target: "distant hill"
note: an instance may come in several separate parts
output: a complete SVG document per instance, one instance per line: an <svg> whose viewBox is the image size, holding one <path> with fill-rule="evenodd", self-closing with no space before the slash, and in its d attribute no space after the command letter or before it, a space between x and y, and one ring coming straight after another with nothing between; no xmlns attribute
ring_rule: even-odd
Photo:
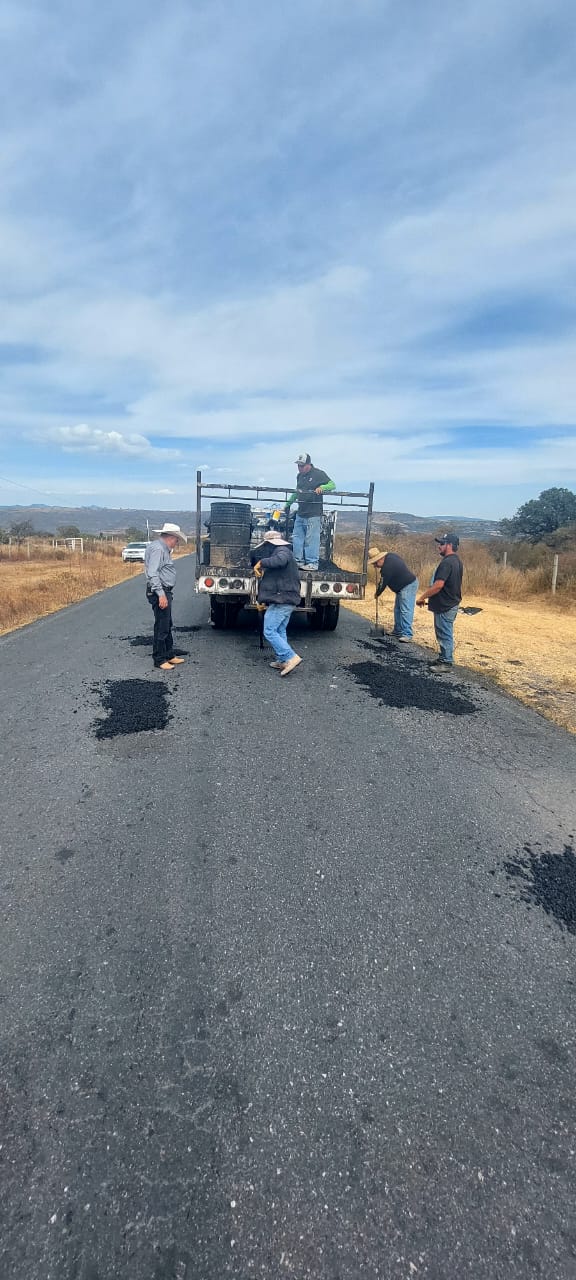
<svg viewBox="0 0 576 1280"><path fill-rule="evenodd" d="M188 510L173 510L118 509L93 506L85 507L60 507L35 504L31 506L0 506L0 527L7 529L15 522L30 520L37 532L55 533L60 525L76 525L82 533L97 535L101 533L123 535L128 527L146 529L147 517L151 528L160 527L165 520L178 523L186 534L195 531L195 512ZM402 512L375 512L373 518L373 534L386 532L386 526L397 526L405 533L432 533L441 529L455 529L461 537L485 540L498 535L497 522L471 517L459 517L443 515L424 517ZM359 532L365 520L360 512L344 509L338 513L338 529L345 532Z"/></svg>

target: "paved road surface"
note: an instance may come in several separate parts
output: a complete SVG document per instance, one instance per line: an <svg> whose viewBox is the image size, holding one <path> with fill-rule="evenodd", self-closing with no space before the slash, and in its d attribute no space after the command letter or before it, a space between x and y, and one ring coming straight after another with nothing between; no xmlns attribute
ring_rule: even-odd
<svg viewBox="0 0 576 1280"><path fill-rule="evenodd" d="M3 703L2 929L2 1141L0 1274L3 1280L280 1280L284 1277L479 1280L576 1277L574 1042L574 936L531 900L502 864L523 849L560 854L574 837L576 741L503 695L467 681L473 715L382 706L348 669L361 662L365 680L395 659L367 648L367 623L349 615L335 635L299 634L304 666L286 681L270 670L252 632L214 633L191 589L191 561L180 564L176 609L179 637L192 659L168 677L151 669L149 646L128 640L149 633L151 619L139 578L0 641L0 681ZM99 739L95 734L106 680L135 680L171 689L166 729ZM423 665L411 685L424 689Z"/></svg>

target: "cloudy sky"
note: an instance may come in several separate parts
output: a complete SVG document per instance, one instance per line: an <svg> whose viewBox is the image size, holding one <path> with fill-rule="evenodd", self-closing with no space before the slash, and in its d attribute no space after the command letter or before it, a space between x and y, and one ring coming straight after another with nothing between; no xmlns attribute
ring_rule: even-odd
<svg viewBox="0 0 576 1280"><path fill-rule="evenodd" d="M0 501L171 507L193 506L193 475L199 465L214 479L291 483L296 454L306 448L343 488L362 487L373 477L380 509L499 517L551 484L576 486L576 87L576 6L572 0L405 0L164 0L99 0L2 0L0 6L2 147L0 161Z"/></svg>

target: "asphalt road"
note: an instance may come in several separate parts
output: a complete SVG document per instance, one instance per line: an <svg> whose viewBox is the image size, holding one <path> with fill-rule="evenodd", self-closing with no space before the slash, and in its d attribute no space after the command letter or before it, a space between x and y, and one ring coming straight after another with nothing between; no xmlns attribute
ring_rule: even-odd
<svg viewBox="0 0 576 1280"><path fill-rule="evenodd" d="M283 1277L478 1280L576 1277L574 1028L575 935L533 898L532 883L506 873L505 864L528 845L534 858L574 846L576 740L495 690L464 677L464 714L422 708L427 677L420 653L409 680L388 646L367 650L368 624L349 614L333 636L299 630L295 641L306 661L286 680L270 669L254 632L216 633L208 626L206 605L193 597L191 561L182 561L175 605L178 638L191 658L169 677L152 669L146 637L152 621L139 578L0 640L3 775L1 838L2 1117L0 1195L2 1280L279 1280ZM124 716L145 705L161 718L161 688L168 688L166 728L99 738L107 692ZM385 678L418 705L384 706L364 685Z"/></svg>

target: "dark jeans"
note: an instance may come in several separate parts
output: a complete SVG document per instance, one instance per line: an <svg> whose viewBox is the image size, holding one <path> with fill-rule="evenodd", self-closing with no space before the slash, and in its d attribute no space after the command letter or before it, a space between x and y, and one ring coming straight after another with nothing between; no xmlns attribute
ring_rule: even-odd
<svg viewBox="0 0 576 1280"><path fill-rule="evenodd" d="M166 589L165 594L169 602L166 608L160 608L157 592L147 592L147 597L153 609L154 615L153 659L156 666L167 660L173 653L172 618L172 589Z"/></svg>

